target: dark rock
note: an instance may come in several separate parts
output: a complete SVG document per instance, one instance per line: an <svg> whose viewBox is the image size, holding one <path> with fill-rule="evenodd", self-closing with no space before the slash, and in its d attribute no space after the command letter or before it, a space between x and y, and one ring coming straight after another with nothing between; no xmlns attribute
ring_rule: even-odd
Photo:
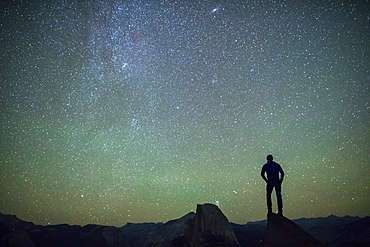
<svg viewBox="0 0 370 247"><path fill-rule="evenodd" d="M182 242L186 240L180 240L184 238L186 228L188 225L190 220L194 218L195 214L192 212L184 216L179 219L170 221L161 226L157 231L151 233L148 237L144 245L145 246L161 246L165 247L176 246L182 246Z"/></svg>
<svg viewBox="0 0 370 247"><path fill-rule="evenodd" d="M160 227L164 225L163 223L149 223L145 222L147 223L128 223L124 226L120 228L121 232L125 235L127 240L131 247L132 246L145 246L145 243L149 237L147 236L153 235L157 232Z"/></svg>
<svg viewBox="0 0 370 247"><path fill-rule="evenodd" d="M334 247L366 247L370 246L370 217L366 217L362 219L361 219L356 222L343 226L338 229L338 231L340 231L338 238L328 244L327 246Z"/></svg>
<svg viewBox="0 0 370 247"><path fill-rule="evenodd" d="M263 247L287 247L291 246L298 247L302 246L307 247L313 247L322 246L320 242L311 235L306 232L296 224L290 220L283 216L271 213L268 213L268 222L263 242Z"/></svg>
<svg viewBox="0 0 370 247"><path fill-rule="evenodd" d="M265 221L251 222L246 223L248 224L243 225L232 223L230 223L231 226L236 236L238 241L241 246L256 247L260 247L261 245L262 239L263 239L267 224L267 220L263 220Z"/></svg>
<svg viewBox="0 0 370 247"><path fill-rule="evenodd" d="M86 246L103 247L129 247L129 246L123 232L118 228L111 226L88 225L83 227L79 226L72 226L65 224L61 225L41 226L35 225L32 223L19 220L15 215L6 215L0 214L0 247L8 247L12 246L27 247L51 247L73 247L78 246L82 247Z"/></svg>
<svg viewBox="0 0 370 247"><path fill-rule="evenodd" d="M234 233L227 218L216 205L210 204L204 204L202 205L198 204L195 216L189 223L185 231L185 237L189 246L216 247L233 247L240 246ZM180 244L176 246L186 246L184 237L183 240L178 239L179 243Z"/></svg>
<svg viewBox="0 0 370 247"><path fill-rule="evenodd" d="M60 247L75 246L78 238L81 232L81 226L72 226L64 224L62 225L54 225L46 226L37 228L29 231L30 236L38 247L49 247L47 246Z"/></svg>
<svg viewBox="0 0 370 247"><path fill-rule="evenodd" d="M125 239L124 234L115 227L111 226L89 225L82 228L82 233L80 237L78 242L78 246L84 247L84 246L88 247L92 246L117 247L129 247L129 246Z"/></svg>
<svg viewBox="0 0 370 247"><path fill-rule="evenodd" d="M203 205L197 205L197 209L196 214L190 213L179 219L170 221L160 226L148 235L146 241L141 246L181 247L206 247L210 246L215 247L235 247L240 246L231 227L229 222L218 207L212 204L205 204Z"/></svg>
<svg viewBox="0 0 370 247"><path fill-rule="evenodd" d="M361 219L358 217L351 217L349 216L339 217L331 215L327 217L313 218L304 218L293 220L294 224L295 223L322 243L325 243L333 241L338 238L338 236L342 234L347 225L356 222Z"/></svg>
<svg viewBox="0 0 370 247"><path fill-rule="evenodd" d="M20 220L16 216L12 215L8 215L0 214L0 246L14 247L18 246L21 247L34 247L35 245L27 232L27 230L37 227L32 223Z"/></svg>
<svg viewBox="0 0 370 247"><path fill-rule="evenodd" d="M312 237L313 236L329 247L360 246L370 246L370 217L363 218L347 216L343 217L332 216L321 218L299 219L291 221L282 216L273 214L269 215L267 220L252 222L242 225L230 223L222 213L215 205L207 204L198 206L196 214L192 212L179 219L173 220L166 223L128 223L123 227L119 228L107 226L93 225L84 226L58 225L42 226L20 220L15 215L4 215L0 213L0 247L18 246L57 247L91 246L98 247L128 246L135 247L157 247L224 246L235 246L239 242L240 246L261 247L261 239L264 239L264 246L320 246L319 242ZM237 240L232 237L234 232ZM228 225L232 228L231 233Z"/></svg>
<svg viewBox="0 0 370 247"><path fill-rule="evenodd" d="M0 246L13 247L35 247L35 245L28 235L28 233L22 230L15 230L2 237L2 242L1 240Z"/></svg>
<svg viewBox="0 0 370 247"><path fill-rule="evenodd" d="M12 229L21 229L26 231L34 228L37 227L36 225L30 222L27 222L19 219L14 215L0 214L0 225L6 225L7 228Z"/></svg>

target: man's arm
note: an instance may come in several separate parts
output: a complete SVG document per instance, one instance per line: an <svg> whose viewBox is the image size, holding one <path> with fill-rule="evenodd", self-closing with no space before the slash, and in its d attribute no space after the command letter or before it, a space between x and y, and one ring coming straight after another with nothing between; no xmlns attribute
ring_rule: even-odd
<svg viewBox="0 0 370 247"><path fill-rule="evenodd" d="M284 178L284 174L285 175L283 170L280 166L280 182L282 183Z"/></svg>
<svg viewBox="0 0 370 247"><path fill-rule="evenodd" d="M268 180L265 175L265 171L264 166L261 171L261 176L267 183Z"/></svg>

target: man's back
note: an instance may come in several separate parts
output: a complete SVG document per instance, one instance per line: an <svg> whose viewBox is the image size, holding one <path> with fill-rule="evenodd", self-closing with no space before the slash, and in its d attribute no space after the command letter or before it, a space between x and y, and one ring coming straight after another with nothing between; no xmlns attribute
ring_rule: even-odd
<svg viewBox="0 0 370 247"><path fill-rule="evenodd" d="M264 165L261 172L263 175L266 171L267 175L267 178L270 179L279 179L279 171L283 177L284 173L280 165L277 163L271 160L270 160L265 164Z"/></svg>

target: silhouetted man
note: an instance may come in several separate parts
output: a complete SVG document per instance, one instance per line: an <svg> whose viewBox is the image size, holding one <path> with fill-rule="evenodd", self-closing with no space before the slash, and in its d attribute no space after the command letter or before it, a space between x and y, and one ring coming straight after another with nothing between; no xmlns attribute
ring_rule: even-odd
<svg viewBox="0 0 370 247"><path fill-rule="evenodd" d="M283 181L284 176L284 172L280 165L277 163L273 161L273 156L271 155L267 155L267 163L263 165L261 172L261 177L265 180L267 184L266 189L266 194L268 213L272 213L272 206L271 195L274 188L276 193L278 209L278 214L282 215L282 211L283 207L281 192L281 185ZM267 177L266 179L265 173L267 173ZM279 174L280 172L280 176L279 178Z"/></svg>

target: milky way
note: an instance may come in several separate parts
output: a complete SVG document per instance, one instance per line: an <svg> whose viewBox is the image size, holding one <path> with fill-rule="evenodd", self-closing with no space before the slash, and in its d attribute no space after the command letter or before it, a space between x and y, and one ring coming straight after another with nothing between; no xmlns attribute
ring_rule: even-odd
<svg viewBox="0 0 370 247"><path fill-rule="evenodd" d="M0 211L39 224L103 224L121 226L128 222L164 222L181 217L196 208L196 203L217 203L231 222L240 223L265 219L267 211L265 203L265 184L259 174L267 154L271 153L287 174L283 186L284 213L289 219L335 215L367 216L370 202L369 138L370 52L370 5L365 1L124 1L68 1L3 1L0 5L1 14L0 53L1 68L0 89L0 187Z"/></svg>

